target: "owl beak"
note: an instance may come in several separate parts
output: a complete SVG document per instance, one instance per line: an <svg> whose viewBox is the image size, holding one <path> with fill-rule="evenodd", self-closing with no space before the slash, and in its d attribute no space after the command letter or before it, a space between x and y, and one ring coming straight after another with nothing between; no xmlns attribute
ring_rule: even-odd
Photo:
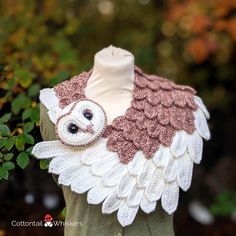
<svg viewBox="0 0 236 236"><path fill-rule="evenodd" d="M93 124L90 122L86 124L80 120L78 119L74 119L76 120L80 131L81 131L85 133L89 133L93 134L94 133Z"/></svg>
<svg viewBox="0 0 236 236"><path fill-rule="evenodd" d="M92 124L88 124L87 126L84 124L80 123L79 128L79 130L85 133L88 133L93 134L94 132L93 125Z"/></svg>
<svg viewBox="0 0 236 236"><path fill-rule="evenodd" d="M89 125L85 128L80 128L79 130L85 133L89 133L93 134L94 132L93 126L91 125Z"/></svg>
<svg viewBox="0 0 236 236"><path fill-rule="evenodd" d="M94 132L93 125L88 125L86 129L86 132L93 134Z"/></svg>

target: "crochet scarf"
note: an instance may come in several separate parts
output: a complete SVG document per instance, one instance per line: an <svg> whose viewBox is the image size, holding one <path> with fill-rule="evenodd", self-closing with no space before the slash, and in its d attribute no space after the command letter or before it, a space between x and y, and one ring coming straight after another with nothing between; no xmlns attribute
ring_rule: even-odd
<svg viewBox="0 0 236 236"><path fill-rule="evenodd" d="M126 226L132 223L140 207L147 214L155 210L157 201L161 200L162 208L171 215L177 208L180 188L185 191L189 189L192 177L193 163L199 164L202 157L203 139L210 140L210 134L206 119L210 118L209 114L200 97L196 96L196 91L188 86L178 85L168 79L152 75L145 74L140 68L135 67L134 88L130 107L126 110L125 114L116 118L108 125L105 111L98 103L86 97L85 89L92 71L82 73L54 87L41 90L40 95L40 101L47 107L49 117L54 124L58 140L41 142L35 145L33 153L38 159L52 158L49 167L49 172L59 175L58 182L63 185L70 186L71 190L79 194L87 193L87 200L89 204L102 204L102 213L111 214L118 209L117 217L122 226Z"/></svg>

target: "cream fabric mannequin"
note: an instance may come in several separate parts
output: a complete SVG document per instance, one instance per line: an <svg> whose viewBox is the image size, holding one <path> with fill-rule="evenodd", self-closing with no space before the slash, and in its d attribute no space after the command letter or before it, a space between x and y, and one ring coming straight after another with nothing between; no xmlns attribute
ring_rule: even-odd
<svg viewBox="0 0 236 236"><path fill-rule="evenodd" d="M85 88L86 97L91 99L99 103L104 109L107 115L109 125L112 121L112 120L119 116L124 114L126 110L130 105L132 97L133 84L134 76L134 56L129 52L123 49L114 47L115 46L110 46L100 51L95 55L93 72L88 81L86 89Z"/></svg>
<svg viewBox="0 0 236 236"><path fill-rule="evenodd" d="M65 225L65 236L91 236L95 235L100 236L108 236L112 235L121 236L153 235L170 236L174 236L173 225L173 215L168 215L161 207L159 202L156 210L150 214L146 214L140 210L139 211L134 222L130 225L124 228L120 224L117 219L116 213L109 215L102 214L101 209L101 205L95 205L87 204L86 194L80 195L71 191L69 187L62 186L64 196L67 208L66 218L66 222L79 222L78 226ZM134 56L129 52L125 50L111 46L109 46L96 54L94 60L94 66L92 74L89 79L85 91L86 97L95 101L103 107L107 115L108 120L108 124L111 124L112 120L119 116L124 114L126 110L130 105L133 91L134 71ZM50 120L45 106L41 103L40 110L40 127L42 136L44 140L55 140L56 138L54 125Z"/></svg>

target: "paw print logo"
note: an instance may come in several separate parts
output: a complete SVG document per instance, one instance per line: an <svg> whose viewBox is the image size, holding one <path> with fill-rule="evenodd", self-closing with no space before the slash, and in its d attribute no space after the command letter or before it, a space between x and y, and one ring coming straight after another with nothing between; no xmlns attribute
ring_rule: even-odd
<svg viewBox="0 0 236 236"><path fill-rule="evenodd" d="M52 227L53 225L52 220L53 222L53 219L51 215L50 214L46 214L44 218L44 227Z"/></svg>

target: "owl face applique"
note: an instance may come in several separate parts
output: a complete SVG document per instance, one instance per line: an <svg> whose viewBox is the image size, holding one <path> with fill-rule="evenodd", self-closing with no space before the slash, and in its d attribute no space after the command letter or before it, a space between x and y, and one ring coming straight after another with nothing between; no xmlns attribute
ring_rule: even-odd
<svg viewBox="0 0 236 236"><path fill-rule="evenodd" d="M57 140L40 142L35 145L32 152L37 159L51 159L48 172L58 175L58 183L68 187L77 194L87 194L87 204L102 204L101 210L103 214L110 214L117 211L117 218L120 224L124 227L132 223L140 209L147 214L154 212L159 201L162 207L169 215L177 210L180 189L186 191L190 188L194 164L199 164L202 158L203 140L210 140L210 133L207 122L209 114L200 97L195 95L195 90L187 86L178 85L167 79L152 75L148 75L136 66L135 71L134 86L131 105L122 116L115 118L111 123L107 125L106 115L102 107L94 101L87 99L84 90L91 73L85 72L50 89L43 89L40 94L40 101L46 106L50 120L54 123L57 136Z"/></svg>
<svg viewBox="0 0 236 236"><path fill-rule="evenodd" d="M64 144L70 146L78 146L76 147L84 146L90 144L94 142L102 135L105 130L107 122L106 114L102 107L98 104L90 100L85 99L76 101L65 107L61 112L57 120L56 125L56 133L59 140Z"/></svg>

